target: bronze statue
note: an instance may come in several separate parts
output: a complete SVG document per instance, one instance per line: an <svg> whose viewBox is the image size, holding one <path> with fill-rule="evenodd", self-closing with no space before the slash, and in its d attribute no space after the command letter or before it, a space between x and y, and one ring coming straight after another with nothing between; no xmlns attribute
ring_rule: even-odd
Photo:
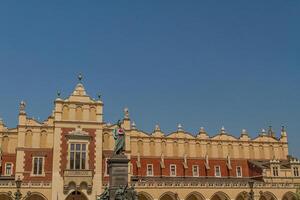
<svg viewBox="0 0 300 200"><path fill-rule="evenodd" d="M113 136L115 140L115 143L114 154L122 154L124 152L125 146L125 132L123 128L121 127L121 123L119 119L117 123L117 128L115 128L113 132Z"/></svg>

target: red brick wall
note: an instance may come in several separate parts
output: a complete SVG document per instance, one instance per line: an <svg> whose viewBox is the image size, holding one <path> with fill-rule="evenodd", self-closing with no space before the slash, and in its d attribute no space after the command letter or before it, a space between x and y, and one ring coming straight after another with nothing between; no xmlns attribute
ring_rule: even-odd
<svg viewBox="0 0 300 200"><path fill-rule="evenodd" d="M60 150L61 155L60 160L60 175L63 176L63 171L66 169L67 165L67 158L68 148L67 141L65 135L66 135L70 132L75 130L72 128L62 128L61 131L61 146Z"/></svg>
<svg viewBox="0 0 300 200"><path fill-rule="evenodd" d="M139 176L146 176L147 172L147 164L153 164L154 176L170 176L170 165L175 163L176 167L176 176L182 177L185 176L193 176L192 171L192 165L199 165L199 176L215 176L214 168L218 165L221 167L221 176L224 177L233 176L231 177L236 177L236 167L239 166L242 168L242 177L248 177L250 176L249 172L249 168L247 160L231 160L232 169L228 170L227 164L227 160L209 160L210 169L206 172L205 163L204 159L187 159L188 169L184 169L183 163L183 159L164 159L165 166L164 170L160 168L160 158L140 158L141 166L142 167L138 168L136 162L138 158L134 157L130 159L133 166L133 174Z"/></svg>
<svg viewBox="0 0 300 200"><path fill-rule="evenodd" d="M88 150L89 148L89 169L94 171L95 169L95 155L96 145L95 141L96 131L95 129L83 129L83 131L88 132L91 137L91 139L89 143Z"/></svg>
<svg viewBox="0 0 300 200"><path fill-rule="evenodd" d="M12 176L14 176L15 172L16 164L16 154L12 154L4 153L2 155L2 165L1 174L4 175L5 175L5 163L13 163L13 172Z"/></svg>
<svg viewBox="0 0 300 200"><path fill-rule="evenodd" d="M27 148L29 149L24 149L24 174L23 172L24 177L23 181L50 181L52 180L52 176L53 156L53 150L48 148L38 148L40 149L32 148ZM29 175L32 173L32 158L36 156L39 156L44 157L44 168L45 176L33 176Z"/></svg>
<svg viewBox="0 0 300 200"><path fill-rule="evenodd" d="M72 128L62 128L61 137L61 150L60 169L60 173L62 177L63 175L63 171L67 168L67 164L68 160L67 161L68 153L68 147L67 140L65 136L66 135L75 130ZM88 132L88 133L91 137L88 148L89 152L89 159L88 161L89 165L89 169L94 171L95 169L95 154L96 146L95 142L96 130L94 129L83 129L83 131Z"/></svg>
<svg viewBox="0 0 300 200"><path fill-rule="evenodd" d="M248 162L249 168L249 173L251 177L261 177L262 175L262 169L253 164L252 164Z"/></svg>

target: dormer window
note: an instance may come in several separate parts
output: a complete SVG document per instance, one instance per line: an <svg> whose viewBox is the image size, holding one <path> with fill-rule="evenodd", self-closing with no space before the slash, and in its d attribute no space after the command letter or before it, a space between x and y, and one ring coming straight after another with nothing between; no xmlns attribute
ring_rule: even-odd
<svg viewBox="0 0 300 200"><path fill-rule="evenodd" d="M242 177L242 170L241 166L237 166L236 169L236 176L238 177Z"/></svg>
<svg viewBox="0 0 300 200"><path fill-rule="evenodd" d="M6 163L5 166L5 176L11 176L13 172L12 173L13 169L12 171L12 165L13 167L12 163Z"/></svg>
<svg viewBox="0 0 300 200"><path fill-rule="evenodd" d="M215 177L221 177L221 170L220 166L215 166Z"/></svg>
<svg viewBox="0 0 300 200"><path fill-rule="evenodd" d="M170 167L170 176L174 176L172 177L176 176L176 165L175 164L171 164Z"/></svg>
<svg viewBox="0 0 300 200"><path fill-rule="evenodd" d="M272 166L273 176L277 177L278 175L279 177L278 167L279 166L274 166L273 168Z"/></svg>

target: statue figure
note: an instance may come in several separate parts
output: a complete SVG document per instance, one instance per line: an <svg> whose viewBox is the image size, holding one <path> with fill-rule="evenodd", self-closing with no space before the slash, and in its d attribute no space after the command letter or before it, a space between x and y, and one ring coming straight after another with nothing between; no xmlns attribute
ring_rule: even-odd
<svg viewBox="0 0 300 200"><path fill-rule="evenodd" d="M106 185L106 187L102 194L97 197L97 200L109 200L109 189Z"/></svg>
<svg viewBox="0 0 300 200"><path fill-rule="evenodd" d="M129 188L128 193L127 197L128 195L127 199L130 200L138 200L138 196L136 191L135 190L135 189L133 185Z"/></svg>
<svg viewBox="0 0 300 200"><path fill-rule="evenodd" d="M115 143L114 154L120 154L124 152L125 144L125 132L123 128L121 128L121 123L119 119L117 123L117 128L115 128L113 132L113 136L115 140Z"/></svg>
<svg viewBox="0 0 300 200"><path fill-rule="evenodd" d="M116 190L115 195L115 200L127 200L125 193L127 186L124 187L120 185L118 189Z"/></svg>

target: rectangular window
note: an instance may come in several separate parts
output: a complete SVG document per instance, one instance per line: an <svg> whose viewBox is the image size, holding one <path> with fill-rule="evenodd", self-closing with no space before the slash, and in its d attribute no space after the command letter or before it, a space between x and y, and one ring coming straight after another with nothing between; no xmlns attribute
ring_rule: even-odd
<svg viewBox="0 0 300 200"><path fill-rule="evenodd" d="M236 176L238 177L242 177L242 168L239 166L237 166L236 169Z"/></svg>
<svg viewBox="0 0 300 200"><path fill-rule="evenodd" d="M70 146L70 169L86 169L86 144L78 144L71 143Z"/></svg>
<svg viewBox="0 0 300 200"><path fill-rule="evenodd" d="M295 177L298 177L299 175L299 171L298 167L293 167L293 173Z"/></svg>
<svg viewBox="0 0 300 200"><path fill-rule="evenodd" d="M273 176L278 176L279 175L278 172L278 167L276 166L274 167L273 168Z"/></svg>
<svg viewBox="0 0 300 200"><path fill-rule="evenodd" d="M12 174L12 163L6 163L5 166L5 175L7 176L11 176Z"/></svg>
<svg viewBox="0 0 300 200"><path fill-rule="evenodd" d="M147 164L147 176L153 176L153 164Z"/></svg>
<svg viewBox="0 0 300 200"><path fill-rule="evenodd" d="M33 169L32 174L35 175L42 175L43 173L43 166L44 158L42 157L33 157Z"/></svg>
<svg viewBox="0 0 300 200"><path fill-rule="evenodd" d="M221 171L220 166L215 166L215 177L221 177Z"/></svg>
<svg viewBox="0 0 300 200"><path fill-rule="evenodd" d="M174 164L170 165L170 176L176 176L176 166L177 165Z"/></svg>
<svg viewBox="0 0 300 200"><path fill-rule="evenodd" d="M193 165L192 168L192 173L193 177L198 177L199 175L199 166L197 165Z"/></svg>

